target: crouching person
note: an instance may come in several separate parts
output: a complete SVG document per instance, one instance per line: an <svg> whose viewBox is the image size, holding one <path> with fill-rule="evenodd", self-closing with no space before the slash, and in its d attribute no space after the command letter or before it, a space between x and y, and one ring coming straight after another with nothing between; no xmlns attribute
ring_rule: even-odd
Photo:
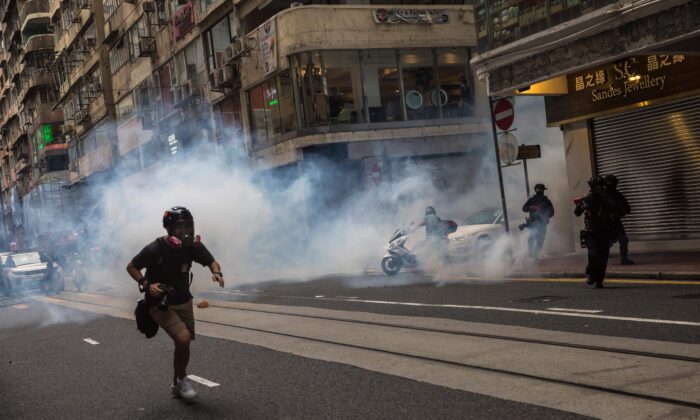
<svg viewBox="0 0 700 420"><path fill-rule="evenodd" d="M189 399L195 398L197 394L187 376L187 367L190 357L190 341L195 338L195 325L193 311L192 296L190 292L190 269L193 261L210 268L213 276L212 280L223 287L224 281L220 266L194 233L194 220L189 210L183 207L173 207L163 215L163 226L167 231L167 236L160 237L144 247L131 261L127 267L128 274L138 283L141 290L145 292L145 300L152 318L173 340L175 345L174 358L174 370L172 392L174 396ZM145 267L146 274L141 273Z"/></svg>

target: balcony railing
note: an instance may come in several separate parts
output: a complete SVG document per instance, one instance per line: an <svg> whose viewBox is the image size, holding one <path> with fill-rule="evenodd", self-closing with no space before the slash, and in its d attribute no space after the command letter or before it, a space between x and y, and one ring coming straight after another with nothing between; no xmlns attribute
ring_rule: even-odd
<svg viewBox="0 0 700 420"><path fill-rule="evenodd" d="M25 19L31 14L40 13L49 13L49 0L30 0L25 3L19 12L19 21L22 26L24 26Z"/></svg>
<svg viewBox="0 0 700 420"><path fill-rule="evenodd" d="M25 51L25 56L31 52L41 50L54 50L54 39L52 34L42 34L40 35L35 35L30 37L24 47Z"/></svg>

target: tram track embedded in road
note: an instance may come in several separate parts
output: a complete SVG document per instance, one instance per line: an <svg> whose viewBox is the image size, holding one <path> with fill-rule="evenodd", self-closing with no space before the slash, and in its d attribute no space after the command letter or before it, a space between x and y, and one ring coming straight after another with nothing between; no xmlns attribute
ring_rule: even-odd
<svg viewBox="0 0 700 420"><path fill-rule="evenodd" d="M208 324L256 332L361 350L449 365L462 368L471 369L534 380L623 396L696 409L700 409L700 403L693 402L629 391L591 384L577 382L503 369L472 364L405 352L384 349L344 342L312 337L267 329L229 323L197 319L198 323ZM328 316L322 316L256 309L229 307L210 303L208 307L236 311L241 311L321 320L408 330L482 338L542 345L598 352L602 352L687 362L694 363L700 363L700 358L662 353L650 352L627 349L561 342L503 335L450 330L446 329L411 326L375 321L357 320ZM76 303L113 308L124 309L122 306L105 304L53 296L53 298ZM118 296L102 295L106 297L116 297Z"/></svg>

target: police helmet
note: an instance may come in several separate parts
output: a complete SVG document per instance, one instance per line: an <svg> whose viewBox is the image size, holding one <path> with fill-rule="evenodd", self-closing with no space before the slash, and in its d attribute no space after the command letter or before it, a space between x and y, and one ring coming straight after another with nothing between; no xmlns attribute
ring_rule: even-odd
<svg viewBox="0 0 700 420"><path fill-rule="evenodd" d="M605 176L604 179L605 185L612 188L616 188L618 184L618 179L615 175L611 174Z"/></svg>
<svg viewBox="0 0 700 420"><path fill-rule="evenodd" d="M598 187L602 187L605 185L605 181L601 176L595 175L588 180L588 183L589 187L593 188Z"/></svg>

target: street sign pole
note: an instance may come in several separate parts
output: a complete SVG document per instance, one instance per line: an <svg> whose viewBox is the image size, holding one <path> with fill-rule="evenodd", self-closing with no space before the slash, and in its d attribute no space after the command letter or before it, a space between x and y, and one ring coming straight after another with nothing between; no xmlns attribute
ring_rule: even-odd
<svg viewBox="0 0 700 420"><path fill-rule="evenodd" d="M495 124L494 104L492 98L493 97L489 97L489 105L491 116L493 138L497 170L501 197L501 203L503 215L505 231L508 233L509 229L508 217L506 203L504 186L501 168L500 155L497 136L496 123Z"/></svg>
<svg viewBox="0 0 700 420"><path fill-rule="evenodd" d="M527 159L523 159L524 176L525 180L526 189L527 195L528 200L530 196L530 190L528 174L527 163Z"/></svg>

